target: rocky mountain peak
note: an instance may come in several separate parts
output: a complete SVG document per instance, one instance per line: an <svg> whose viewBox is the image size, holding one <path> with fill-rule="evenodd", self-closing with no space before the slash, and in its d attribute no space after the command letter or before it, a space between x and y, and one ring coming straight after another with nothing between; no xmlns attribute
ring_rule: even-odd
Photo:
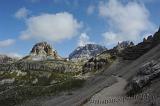
<svg viewBox="0 0 160 106"><path fill-rule="evenodd" d="M85 46L81 46L76 48L69 56L69 59L72 60L86 60L92 58L92 57L97 55L97 54L101 53L106 50L107 50L105 47L97 44L86 44Z"/></svg>
<svg viewBox="0 0 160 106"><path fill-rule="evenodd" d="M56 59L62 59L58 54L56 50L53 49L51 45L46 42L38 42L40 43L36 43L33 47L31 51L29 56L25 57L26 58L30 60L41 60Z"/></svg>
<svg viewBox="0 0 160 106"><path fill-rule="evenodd" d="M34 55L49 55L47 56L52 55L54 55L52 54L56 52L56 51L52 49L51 45L50 45L46 42L40 42L36 44L35 44L32 49L30 53Z"/></svg>

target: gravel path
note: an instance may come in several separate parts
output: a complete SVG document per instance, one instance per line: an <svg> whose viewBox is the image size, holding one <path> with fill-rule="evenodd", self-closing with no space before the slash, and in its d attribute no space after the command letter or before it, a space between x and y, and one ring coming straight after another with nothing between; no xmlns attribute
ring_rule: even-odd
<svg viewBox="0 0 160 106"><path fill-rule="evenodd" d="M100 92L93 96L92 97L86 104L83 105L86 106L133 106L132 103L131 103L128 101L123 101L125 102L118 100L122 98L122 97L126 97L124 95L125 93L124 88L127 83L127 81L125 79L118 77L115 78L119 81L118 82L109 87L105 88L101 91Z"/></svg>

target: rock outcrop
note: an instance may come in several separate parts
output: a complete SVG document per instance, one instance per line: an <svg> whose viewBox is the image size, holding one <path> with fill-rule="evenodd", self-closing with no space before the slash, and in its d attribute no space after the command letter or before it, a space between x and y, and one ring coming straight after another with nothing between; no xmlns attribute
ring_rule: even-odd
<svg viewBox="0 0 160 106"><path fill-rule="evenodd" d="M103 53L101 52L108 50L103 46L102 46L95 44L87 44L87 45L76 48L69 56L69 59L75 61L85 61L97 55L98 54Z"/></svg>
<svg viewBox="0 0 160 106"><path fill-rule="evenodd" d="M101 69L110 64L115 60L113 59L115 59L117 58L113 55L112 55L106 51L104 51L104 52L94 57L93 57L86 62L83 67L83 73L92 72L101 70Z"/></svg>
<svg viewBox="0 0 160 106"><path fill-rule="evenodd" d="M126 87L127 93L127 95L132 96L130 95L134 95L142 90L143 88L144 87L150 83L151 81L160 76L160 63L159 63L160 61L158 60L153 60L149 62L148 62L141 66L141 67L137 73L137 75L131 79Z"/></svg>
<svg viewBox="0 0 160 106"><path fill-rule="evenodd" d="M62 58L58 55L56 50L52 50L54 49L50 46L52 45L50 45L46 42L41 42L36 44L35 44L32 49L29 55L23 58L23 59L28 60L40 61L41 60L53 60L51 59L61 60Z"/></svg>

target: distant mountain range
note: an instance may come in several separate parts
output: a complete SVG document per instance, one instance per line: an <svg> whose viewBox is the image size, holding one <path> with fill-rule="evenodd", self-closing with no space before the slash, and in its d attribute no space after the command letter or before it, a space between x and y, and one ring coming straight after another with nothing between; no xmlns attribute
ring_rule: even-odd
<svg viewBox="0 0 160 106"><path fill-rule="evenodd" d="M95 56L104 52L110 53L111 54L120 55L125 59L135 59L137 58L149 50L156 45L157 45L159 37L158 35L160 31L160 29L152 36L148 36L148 38L144 38L143 42L138 43L140 44L134 45L134 43L130 41L126 41L118 42L118 44L114 47L113 48L108 50L105 46L103 46L96 44L85 44L87 45L77 47L74 51L69 54L68 59L74 61L86 61L90 59ZM66 60L66 59L61 57L57 52L57 51L53 49L51 45L50 45L46 42L40 42L35 44L28 55L22 58L22 60L42 61L45 60ZM0 58L0 63L6 63L11 62L15 60L15 58L4 55L1 55Z"/></svg>
<svg viewBox="0 0 160 106"><path fill-rule="evenodd" d="M77 47L69 56L68 59L74 61L86 61L97 55L102 53L102 52L106 51L111 53L111 52L115 53L119 52L128 47L130 47L134 45L132 42L126 41L124 41L119 43L118 42L117 46L116 46L112 49L108 50L105 46L103 46L96 44L87 44L84 46ZM21 59L22 60L41 61L46 60L65 60L67 59L63 58L60 56L59 55L56 50L55 50L46 42L38 42L40 43L36 43L31 50L29 54L29 55L26 56ZM18 60L18 58L16 58L4 55L1 55L0 58L0 63L6 63L11 62L15 60Z"/></svg>
<svg viewBox="0 0 160 106"><path fill-rule="evenodd" d="M12 63L13 62L17 61L19 58L7 56L8 55L0 55L0 64Z"/></svg>

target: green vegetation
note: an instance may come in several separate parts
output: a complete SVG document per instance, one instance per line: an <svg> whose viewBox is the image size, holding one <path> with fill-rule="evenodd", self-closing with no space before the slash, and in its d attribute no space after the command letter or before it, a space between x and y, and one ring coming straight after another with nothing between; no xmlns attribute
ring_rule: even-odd
<svg viewBox="0 0 160 106"><path fill-rule="evenodd" d="M75 73L70 72L66 73L51 72L37 71L29 71L25 72L19 71L10 71L6 72L0 72L0 77L1 81L7 79L15 79L13 83L5 83L0 85L0 89L2 93L3 92L0 96L0 106L2 105L5 106L12 106L16 104L22 103L24 101L43 96L52 96L62 91L68 91L68 92L74 89L82 87L85 80L81 79L76 79L74 76L78 74L77 72Z"/></svg>

